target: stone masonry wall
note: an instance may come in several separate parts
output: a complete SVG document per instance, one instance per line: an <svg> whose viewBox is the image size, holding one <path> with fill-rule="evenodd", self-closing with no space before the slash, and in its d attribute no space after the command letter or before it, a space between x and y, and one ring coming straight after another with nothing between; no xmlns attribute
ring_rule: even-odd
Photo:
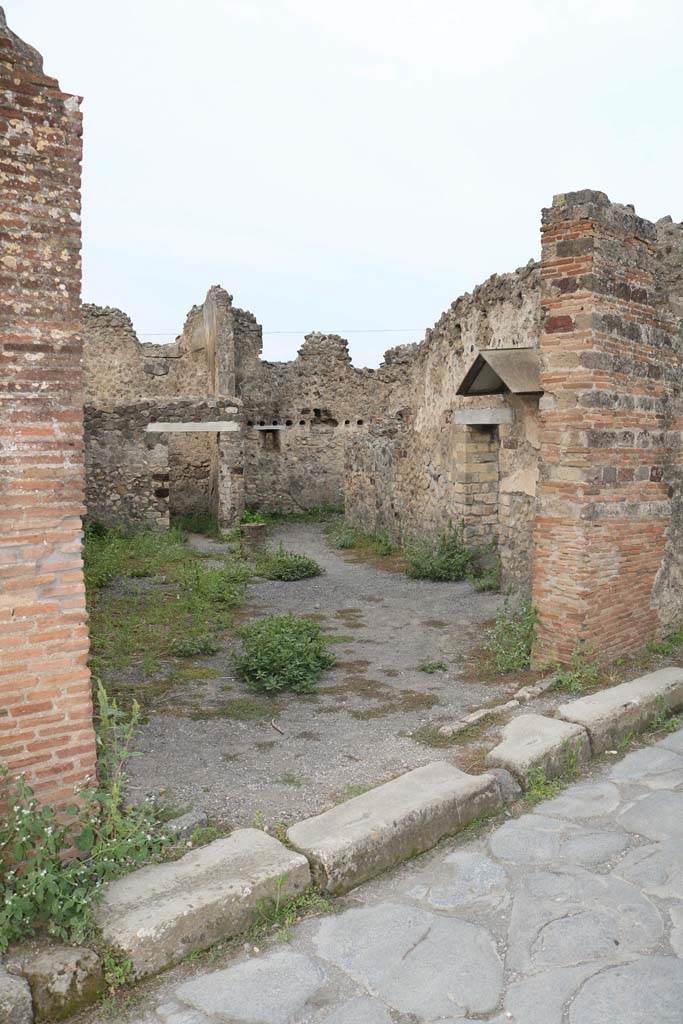
<svg viewBox="0 0 683 1024"><path fill-rule="evenodd" d="M313 333L307 336L295 360L287 363L262 362L254 357L244 365L238 387L246 423L245 444L245 496L247 505L265 511L295 511L316 507L340 507L343 503L345 451L348 445L377 425L399 423L407 402L414 346L401 346L388 352L383 363L376 371L356 368L351 364L347 342L338 336Z"/></svg>
<svg viewBox="0 0 683 1024"><path fill-rule="evenodd" d="M84 786L95 770L95 739L93 729L81 547L81 515L83 511L83 389L80 320L80 198L81 120L78 98L61 92L56 80L43 74L41 57L9 31L0 8L0 173L3 185L0 280L0 761L14 774L23 774L40 799L62 805L73 802L74 789Z"/></svg>
<svg viewBox="0 0 683 1024"><path fill-rule="evenodd" d="M180 439L198 439L200 449L204 438L211 437L215 454L207 467L205 511L219 515L220 473L242 472L241 433L236 416L236 407L223 400L183 398L165 402L142 401L105 410L87 405L85 412L86 435L88 439L86 450L86 501L89 517L107 526L121 526L128 529L142 526L155 529L167 529L174 509L174 487L185 493L187 479L174 476L172 460ZM155 432L147 429L150 423L188 424L208 421L233 421L238 429L222 435L191 430L179 433L168 431ZM225 526L233 520L228 515L221 517Z"/></svg>
<svg viewBox="0 0 683 1024"><path fill-rule="evenodd" d="M536 660L567 659L578 645L587 645L602 658L615 657L633 650L681 617L683 606L681 535L681 323L666 295L676 285L661 276L662 256L656 226L636 216L632 208L612 204L603 193L587 191L556 196L552 208L543 211L542 299L544 318L541 346L544 364L540 427L541 457L534 555L534 600L540 616Z"/></svg>
<svg viewBox="0 0 683 1024"><path fill-rule="evenodd" d="M535 428L536 398L507 400L502 395L463 399L455 394L462 377L481 349L537 346L540 328L539 267L533 261L511 274L495 275L473 291L456 300L427 334L415 354L408 390L410 404L401 421L369 432L348 449L346 461L345 503L348 517L366 530L385 530L397 538L438 534L464 519L469 543L499 541L506 582L519 586L530 586L530 565L527 556L531 547L532 511L536 487L538 444ZM467 427L455 421L455 413L464 408L511 405L515 421L487 431Z"/></svg>

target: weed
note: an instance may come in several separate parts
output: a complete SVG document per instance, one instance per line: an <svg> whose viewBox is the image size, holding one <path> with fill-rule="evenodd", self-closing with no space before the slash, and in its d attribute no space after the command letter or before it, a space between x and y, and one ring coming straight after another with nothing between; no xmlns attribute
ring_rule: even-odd
<svg viewBox="0 0 683 1024"><path fill-rule="evenodd" d="M498 672L505 673L524 670L530 667L531 652L536 633L537 613L531 602L526 601L514 606L507 599L496 617L495 625L488 634L486 645L487 652L492 659L495 668Z"/></svg>
<svg viewBox="0 0 683 1024"><path fill-rule="evenodd" d="M269 616L253 621L239 631L242 641L242 652L234 657L236 668L247 684L255 689L273 693L286 689L299 693L308 693L313 691L322 672L334 664L335 658L327 648L324 635L317 623L291 615Z"/></svg>
<svg viewBox="0 0 683 1024"><path fill-rule="evenodd" d="M433 661L426 661L417 666L418 670L428 674L432 674L443 671L447 671L448 667L447 663L442 660L435 660Z"/></svg>
<svg viewBox="0 0 683 1024"><path fill-rule="evenodd" d="M300 788L305 783L304 779L295 773L290 771L287 771L282 773L279 780L282 784Z"/></svg>
<svg viewBox="0 0 683 1024"><path fill-rule="evenodd" d="M676 731L681 726L681 720L679 716L674 715L664 699L660 697L657 701L657 710L648 725L646 731L651 733L658 732L663 732L667 733Z"/></svg>
<svg viewBox="0 0 683 1024"><path fill-rule="evenodd" d="M367 533L358 529L346 521L334 523L325 531L331 546L341 550L347 550L355 548L366 549L381 557L387 557L397 553L399 549L385 532Z"/></svg>
<svg viewBox="0 0 683 1024"><path fill-rule="evenodd" d="M435 748L443 748L453 745L459 741L461 734L450 736L441 735L439 731L439 727L434 725L423 725L412 732L411 738L423 745Z"/></svg>
<svg viewBox="0 0 683 1024"><path fill-rule="evenodd" d="M208 513L193 513L173 518L172 525L184 533L200 534L218 540L222 540L222 533L216 516Z"/></svg>
<svg viewBox="0 0 683 1024"><path fill-rule="evenodd" d="M67 808L68 821L51 806L38 803L30 787L20 778L10 782L5 772L0 799L7 809L0 821L0 951L11 942L27 938L40 928L63 941L81 942L90 935L93 928L92 907L104 883L160 856L169 839L159 827L153 804L149 801L137 806L127 802L123 766L129 755L132 736L139 719L139 708L134 703L130 718L126 718L99 684L97 691L97 749L99 786L79 792L79 803ZM67 859L66 854L75 847L81 856Z"/></svg>
<svg viewBox="0 0 683 1024"><path fill-rule="evenodd" d="M465 546L462 525L451 529L434 543L427 540L411 542L407 547L406 552L408 561L407 574L410 578L444 582L461 580L466 577L476 557L477 552Z"/></svg>
<svg viewBox="0 0 683 1024"><path fill-rule="evenodd" d="M244 524L266 524L266 517L259 511L246 508L241 517L240 522Z"/></svg>
<svg viewBox="0 0 683 1024"><path fill-rule="evenodd" d="M111 996L119 989L127 985L132 981L134 970L134 966L132 961L112 951L107 951L102 958L102 967L105 984Z"/></svg>
<svg viewBox="0 0 683 1024"><path fill-rule="evenodd" d="M499 592L501 587L501 580L502 568L500 560L496 555L495 562L487 568L483 569L477 573L468 573L467 578L468 582L479 592Z"/></svg>
<svg viewBox="0 0 683 1024"><path fill-rule="evenodd" d="M674 631L661 640L650 640L646 645L646 651L650 654L661 656L669 656L676 653L683 644L683 624L680 624Z"/></svg>
<svg viewBox="0 0 683 1024"><path fill-rule="evenodd" d="M569 665L555 669L555 687L577 694L598 683L600 676L600 666L595 660L590 658L589 653L586 649L577 646L572 654Z"/></svg>
<svg viewBox="0 0 683 1024"><path fill-rule="evenodd" d="M292 512L262 513L267 524L276 525L282 523L326 523L339 518L343 510L336 506L319 506Z"/></svg>
<svg viewBox="0 0 683 1024"><path fill-rule="evenodd" d="M265 820L263 812L261 810L257 809L254 814L252 826L253 828L261 830L265 830Z"/></svg>
<svg viewBox="0 0 683 1024"><path fill-rule="evenodd" d="M250 933L252 940L257 940L269 934L273 934L281 941L290 941L292 927L300 920L330 912L332 908L331 901L314 888L310 888L302 893L291 896L284 893L288 877L280 876L276 882L276 890L274 898L260 900L255 909L252 929Z"/></svg>
<svg viewBox="0 0 683 1024"><path fill-rule="evenodd" d="M529 805L533 805L544 800L557 796L562 789L564 785L563 781L559 778L548 780L545 771L542 767L537 766L530 769L527 775L527 788L524 797L524 802Z"/></svg>
<svg viewBox="0 0 683 1024"><path fill-rule="evenodd" d="M195 721L224 717L240 721L253 721L260 720L273 716L274 707L269 701L246 697L241 698L237 697L213 708L198 708L191 712L189 717Z"/></svg>
<svg viewBox="0 0 683 1024"><path fill-rule="evenodd" d="M338 804L362 795L374 788L373 785L351 784L346 784L335 797L335 803Z"/></svg>
<svg viewBox="0 0 683 1024"><path fill-rule="evenodd" d="M183 658L214 654L220 649L214 638L206 634L199 634L199 635L176 638L172 639L169 644L169 650L172 655Z"/></svg>
<svg viewBox="0 0 683 1024"><path fill-rule="evenodd" d="M281 544L276 550L267 549L260 557L256 565L256 574L271 580L294 581L317 576L322 574L323 570L315 560L305 555L286 551Z"/></svg>
<svg viewBox="0 0 683 1024"><path fill-rule="evenodd" d="M212 842L229 834L229 830L223 829L210 825L196 827L193 832L190 840L193 847L199 847L207 845Z"/></svg>

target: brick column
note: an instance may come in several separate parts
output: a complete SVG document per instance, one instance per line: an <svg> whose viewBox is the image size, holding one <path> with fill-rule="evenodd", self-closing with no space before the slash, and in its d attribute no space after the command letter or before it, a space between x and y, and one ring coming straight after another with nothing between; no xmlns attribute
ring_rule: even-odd
<svg viewBox="0 0 683 1024"><path fill-rule="evenodd" d="M498 456L499 442L497 428L485 429L478 427L464 426L459 432L459 436L453 447L453 452L456 469L455 491L458 498L455 514L455 520L464 522L464 540L469 545L487 544L497 539L498 527L498 487L499 477Z"/></svg>
<svg viewBox="0 0 683 1024"><path fill-rule="evenodd" d="M654 225L636 216L632 208L611 204L605 194L587 191L556 196L552 208L543 211L542 296L544 323L540 341L544 395L540 405L540 476L534 542L533 599L539 613L539 631L534 660L568 659L577 645L586 644L605 660L633 650L658 633L661 617L653 597L654 582L663 565L672 510L670 478L671 445L678 445L680 434L666 434L679 386L680 358L673 344L672 323L660 309L656 295Z"/></svg>
<svg viewBox="0 0 683 1024"><path fill-rule="evenodd" d="M40 56L10 32L0 8L0 168L3 192L0 271L0 761L14 774L23 773L40 798L60 804L73 801L73 793L94 773L95 759L81 547L81 517L83 510L83 400L80 323L80 196L81 120L78 98L60 92L57 81L44 75Z"/></svg>

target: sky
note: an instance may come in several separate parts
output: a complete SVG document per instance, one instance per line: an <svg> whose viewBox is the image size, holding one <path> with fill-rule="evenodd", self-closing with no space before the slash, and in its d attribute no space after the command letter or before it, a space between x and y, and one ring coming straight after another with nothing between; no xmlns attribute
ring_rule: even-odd
<svg viewBox="0 0 683 1024"><path fill-rule="evenodd" d="M188 311L214 283L226 287L237 305L252 311L264 328L264 357L293 359L306 333L315 329L347 336L355 365L377 366L386 347L419 339L453 300L494 273L509 271L539 256L540 211L556 193L585 188L602 190L652 220L667 214L683 221L683 3L674 0L209 0L3 0L9 26L42 53L46 72L58 78L63 89L84 96L83 235L83 300L121 308L130 315L142 341L173 341Z"/></svg>

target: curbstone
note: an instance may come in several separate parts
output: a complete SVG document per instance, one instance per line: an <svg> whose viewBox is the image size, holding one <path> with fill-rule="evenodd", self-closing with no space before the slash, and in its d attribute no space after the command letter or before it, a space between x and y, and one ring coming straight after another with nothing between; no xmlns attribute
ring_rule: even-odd
<svg viewBox="0 0 683 1024"><path fill-rule="evenodd" d="M207 948L215 942L238 934L248 929L252 922L254 909L261 900L298 894L310 885L310 869L305 857L288 849L276 839L257 829L243 829L189 853L174 862L144 867L107 885L95 915L105 941L131 959L136 978L156 972L180 961L190 951Z"/></svg>
<svg viewBox="0 0 683 1024"><path fill-rule="evenodd" d="M636 679L561 705L556 712L557 717L563 721L580 725L589 733L593 756L615 747L632 732L640 732L653 722L663 707L672 712L683 705L683 668L670 667L659 670Z"/></svg>
<svg viewBox="0 0 683 1024"><path fill-rule="evenodd" d="M400 862L432 847L444 836L454 834L474 819L491 813L502 804L497 779L490 775L470 776L445 761L437 761L418 768L316 816L297 823L288 829L287 837L292 846L308 857L316 884L328 893L341 894Z"/></svg>
<svg viewBox="0 0 683 1024"><path fill-rule="evenodd" d="M13 972L20 975L29 983L36 1021L60 1021L75 1014L96 1002L104 989L104 980L100 959L92 949L58 944L46 946L21 946L11 951L7 964Z"/></svg>
<svg viewBox="0 0 683 1024"><path fill-rule="evenodd" d="M590 747L587 733L581 726L534 714L515 717L503 727L501 742L486 755L486 765L504 768L511 772L526 790L530 769L542 768L547 778L556 777L566 771L568 755L575 750L580 765L590 761Z"/></svg>
<svg viewBox="0 0 683 1024"><path fill-rule="evenodd" d="M25 979L9 974L0 964L0 1021L4 1024L33 1024L33 1014L31 994L28 983Z"/></svg>

